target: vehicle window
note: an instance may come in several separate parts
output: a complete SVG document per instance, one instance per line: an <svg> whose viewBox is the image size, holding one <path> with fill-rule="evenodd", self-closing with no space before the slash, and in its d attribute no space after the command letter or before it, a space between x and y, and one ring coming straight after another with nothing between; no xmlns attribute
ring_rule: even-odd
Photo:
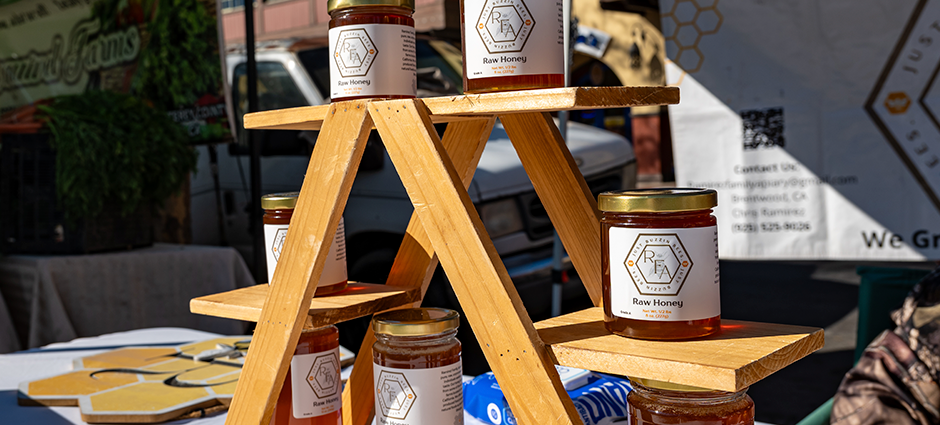
<svg viewBox="0 0 940 425"><path fill-rule="evenodd" d="M258 81L257 85L259 105L259 111L279 109L303 106L307 106L307 102L302 93L285 67L280 62L257 62L256 67L258 75ZM235 94L235 105L237 116L241 117L247 110L247 77L246 73L247 67L246 63L241 63L234 69L234 80L237 84L233 87Z"/></svg>
<svg viewBox="0 0 940 425"><path fill-rule="evenodd" d="M258 93L258 109L262 111L304 106L308 106L308 102L283 64L279 62L257 62L256 66L258 77L257 87ZM262 138L263 155L286 154L305 154L310 152L306 141L298 137L299 132L293 131L266 132ZM247 112L247 66L244 62L236 66L234 70L234 84L232 90L237 123L236 130L238 147L247 148L247 140L245 136L242 117ZM235 149L235 154L247 153L246 149Z"/></svg>
<svg viewBox="0 0 940 425"><path fill-rule="evenodd" d="M438 40L432 41L419 40L416 46L417 66L421 75L421 70L433 69L434 68L439 69L445 80L454 86L445 93L437 93L439 94L458 94L463 93L462 80L462 66L460 50L447 42ZM419 79L418 84L419 89L421 89L421 79ZM453 53L456 49L456 55Z"/></svg>
<svg viewBox="0 0 940 425"><path fill-rule="evenodd" d="M328 60L328 46L318 48L300 51L297 55L301 63L307 71L317 88L324 98L330 98L330 84Z"/></svg>

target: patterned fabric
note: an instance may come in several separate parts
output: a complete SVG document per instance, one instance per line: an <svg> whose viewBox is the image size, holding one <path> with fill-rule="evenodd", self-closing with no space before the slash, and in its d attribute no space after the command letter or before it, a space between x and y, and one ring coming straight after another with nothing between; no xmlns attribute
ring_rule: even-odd
<svg viewBox="0 0 940 425"><path fill-rule="evenodd" d="M840 425L897 424L910 424L927 425L940 423L940 316L940 267L919 282L905 300L901 308L891 315L898 328L893 331L885 331L868 346L858 364L847 373L835 396L830 423Z"/></svg>

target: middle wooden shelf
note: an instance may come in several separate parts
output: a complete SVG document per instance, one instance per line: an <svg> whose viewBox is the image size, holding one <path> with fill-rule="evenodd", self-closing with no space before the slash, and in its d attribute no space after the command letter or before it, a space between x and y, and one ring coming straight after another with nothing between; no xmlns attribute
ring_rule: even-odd
<svg viewBox="0 0 940 425"><path fill-rule="evenodd" d="M383 285L354 282L350 282L346 290L333 295L312 298L308 313L308 324L317 327L341 322L373 314L373 313L407 305L420 300L420 288ZM263 306L270 290L270 285L261 284L231 291L195 298L190 301L190 309L193 313L225 318L257 322L261 316Z"/></svg>

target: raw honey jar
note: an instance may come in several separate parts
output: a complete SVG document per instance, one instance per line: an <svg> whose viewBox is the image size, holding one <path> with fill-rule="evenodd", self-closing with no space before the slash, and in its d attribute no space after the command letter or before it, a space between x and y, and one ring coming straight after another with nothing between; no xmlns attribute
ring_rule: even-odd
<svg viewBox="0 0 940 425"><path fill-rule="evenodd" d="M463 399L461 345L456 336L459 319L458 313L452 310L433 308L416 308L392 311L375 315L371 323L377 340L373 345L373 373L375 396L375 422L380 425L463 424Z"/></svg>
<svg viewBox="0 0 940 425"><path fill-rule="evenodd" d="M717 194L714 190L683 188L668 188L604 192L598 196L598 207L603 213L601 221L604 316L606 328L613 333L634 338L662 340L694 338L711 334L720 330L720 308L717 233L717 221L711 210L717 205Z"/></svg>
<svg viewBox="0 0 940 425"><path fill-rule="evenodd" d="M332 325L313 329L305 329L301 334L290 364L289 370L276 404L271 425L342 425L342 392L341 387L338 330Z"/></svg>
<svg viewBox="0 0 940 425"><path fill-rule="evenodd" d="M414 20L412 16L415 8L415 0L328 0L327 7L330 14L329 35L330 96L333 101L339 101L368 98L402 99L416 97L417 83L416 71L417 67Z"/></svg>
<svg viewBox="0 0 940 425"><path fill-rule="evenodd" d="M461 21L464 91L468 93L477 93L544 88L564 87L565 60L562 0L461 0Z"/></svg>
<svg viewBox="0 0 940 425"><path fill-rule="evenodd" d="M267 194L261 198L261 205L264 210L263 220L264 228L267 270L269 282L273 280L274 272L283 249L283 245L287 235L291 218L299 196L298 192ZM316 291L317 296L332 294L346 289L348 283L347 278L345 235L344 222L341 218L327 257Z"/></svg>
<svg viewBox="0 0 940 425"><path fill-rule="evenodd" d="M634 389L628 395L628 411L631 425L680 425L684 424L705 425L753 425L755 412L754 402L746 393L746 389L736 392L716 391L650 380L630 379Z"/></svg>

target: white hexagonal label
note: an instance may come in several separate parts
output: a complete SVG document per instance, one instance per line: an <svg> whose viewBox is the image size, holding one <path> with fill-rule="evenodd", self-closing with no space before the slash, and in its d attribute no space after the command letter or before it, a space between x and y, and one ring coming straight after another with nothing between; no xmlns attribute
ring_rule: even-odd
<svg viewBox="0 0 940 425"><path fill-rule="evenodd" d="M299 419L326 415L341 410L342 404L340 374L339 351L338 347L327 351L316 353L294 355L291 360L290 379L292 390L292 413L294 417Z"/></svg>
<svg viewBox="0 0 940 425"><path fill-rule="evenodd" d="M639 234L624 263L640 294L647 295L677 295L686 279L693 265L692 261L677 234Z"/></svg>
<svg viewBox="0 0 940 425"><path fill-rule="evenodd" d="M274 256L275 262L279 260L279 257L282 251L284 242L286 238L288 228L280 228L275 231L274 239L272 243L271 250Z"/></svg>
<svg viewBox="0 0 940 425"><path fill-rule="evenodd" d="M318 397L323 398L334 395L338 392L339 387L338 383L340 374L339 362L337 353L330 352L326 354L318 355L315 359L307 375L307 382L310 387Z"/></svg>
<svg viewBox="0 0 940 425"><path fill-rule="evenodd" d="M529 10L524 0L487 0L477 22L477 32L484 43L489 53L500 53L521 52L529 38L536 23Z"/></svg>
<svg viewBox="0 0 940 425"><path fill-rule="evenodd" d="M385 425L400 424L442 424L447 425L463 423L462 363L458 361L446 366L424 369L399 369L373 364L373 376L376 423Z"/></svg>
<svg viewBox="0 0 940 425"><path fill-rule="evenodd" d="M334 47L334 60L342 77L345 78L367 75L370 68L379 52L367 31L363 29L341 30L338 39Z"/></svg>
<svg viewBox="0 0 940 425"><path fill-rule="evenodd" d="M416 400L417 396L403 373L398 373L385 371L381 371L377 379L377 384L375 388L377 404L381 411L382 416L394 419L403 420L405 419Z"/></svg>
<svg viewBox="0 0 940 425"><path fill-rule="evenodd" d="M608 230L609 298L605 298L605 304L610 306L610 313L617 317L638 320L665 321L698 320L720 315L719 275L716 226L694 228L664 229L630 228L613 226Z"/></svg>
<svg viewBox="0 0 940 425"><path fill-rule="evenodd" d="M416 71L417 63L415 30L413 26L388 24L364 24L335 27L329 30L329 46L332 57L329 62L330 76L330 100L347 100L359 98L403 96L412 97L416 95Z"/></svg>
<svg viewBox="0 0 940 425"><path fill-rule="evenodd" d="M467 79L473 79L503 76L515 76L539 74L564 74L563 23L561 1L536 0L464 0L464 24Z"/></svg>

